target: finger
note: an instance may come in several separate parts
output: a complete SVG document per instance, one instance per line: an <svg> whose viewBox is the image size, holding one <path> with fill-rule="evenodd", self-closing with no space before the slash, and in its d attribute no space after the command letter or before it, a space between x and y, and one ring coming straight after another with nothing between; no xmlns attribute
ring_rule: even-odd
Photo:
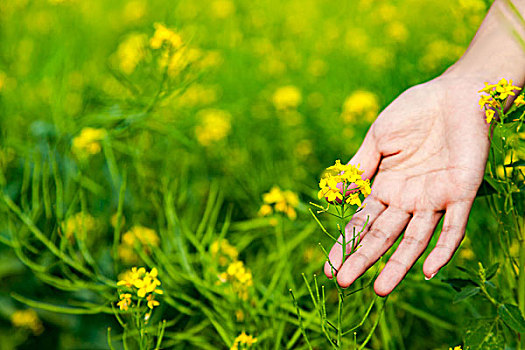
<svg viewBox="0 0 525 350"><path fill-rule="evenodd" d="M468 219L469 212L472 206L472 201L456 202L448 206L447 206L442 230L440 236L436 245L427 258L423 266L423 272L427 279L433 278L441 268L449 262L461 242L463 238Z"/></svg>
<svg viewBox="0 0 525 350"><path fill-rule="evenodd" d="M364 140L360 147L356 153L349 162L349 164L352 164L365 172L361 175L365 179L371 179L375 174L379 164L381 157L380 153L377 149L376 141L373 135L372 128L370 128L366 135Z"/></svg>
<svg viewBox="0 0 525 350"><path fill-rule="evenodd" d="M350 246L354 230L357 233L363 230L360 236L362 238L376 219L386 208L386 206L372 196L368 196L363 202L364 208L359 212L355 214L345 228L346 241L350 243L346 247ZM329 254L329 261L325 262L324 271L328 278L332 278L334 273L341 267L343 261L342 234L338 240L339 243L334 244Z"/></svg>
<svg viewBox="0 0 525 350"><path fill-rule="evenodd" d="M395 251L374 283L374 288L377 295L384 296L388 295L397 286L424 251L425 250L440 219L442 214L438 212L416 212L410 221L405 231L404 237Z"/></svg>
<svg viewBox="0 0 525 350"><path fill-rule="evenodd" d="M386 252L400 235L410 219L411 215L405 211L392 207L388 207L376 220L371 226L369 231L362 241L357 251L346 260L337 275L337 281L340 286L344 288L348 287Z"/></svg>

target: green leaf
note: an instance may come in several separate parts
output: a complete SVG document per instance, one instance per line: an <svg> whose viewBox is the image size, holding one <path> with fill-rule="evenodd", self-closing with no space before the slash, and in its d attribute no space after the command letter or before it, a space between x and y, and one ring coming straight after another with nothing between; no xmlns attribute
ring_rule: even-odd
<svg viewBox="0 0 525 350"><path fill-rule="evenodd" d="M498 322L495 318L494 320L478 320L471 323L464 335L464 348L472 350L489 350L504 349L504 339L498 328Z"/></svg>
<svg viewBox="0 0 525 350"><path fill-rule="evenodd" d="M499 268L499 263L495 263L486 270L486 279L487 281L493 278L496 274Z"/></svg>
<svg viewBox="0 0 525 350"><path fill-rule="evenodd" d="M467 299L479 293L481 288L477 287L469 286L462 289L459 293L454 296L453 302L454 304Z"/></svg>
<svg viewBox="0 0 525 350"><path fill-rule="evenodd" d="M498 313L507 326L508 326L515 331L521 333L525 333L525 320L518 307L514 305L510 304L502 304L498 309Z"/></svg>

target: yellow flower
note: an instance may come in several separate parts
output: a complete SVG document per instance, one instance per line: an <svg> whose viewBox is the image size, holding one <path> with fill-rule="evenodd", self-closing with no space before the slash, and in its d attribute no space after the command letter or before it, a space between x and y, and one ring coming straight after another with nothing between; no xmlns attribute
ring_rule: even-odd
<svg viewBox="0 0 525 350"><path fill-rule="evenodd" d="M512 91L516 90L518 91L522 89L520 88L512 85L512 80L508 80L510 81L508 83L506 79L501 79L496 86L495 90L499 95L495 98L498 98L502 100L506 99L509 96L513 96L516 94Z"/></svg>
<svg viewBox="0 0 525 350"><path fill-rule="evenodd" d="M151 309L152 309L156 306L160 305L160 304L156 299L155 301L154 296L155 295L151 294L147 296L147 306Z"/></svg>
<svg viewBox="0 0 525 350"><path fill-rule="evenodd" d="M235 350L239 349L239 345L245 345L246 347L250 347L257 342L257 338L247 334L243 331L242 333L235 338L234 343L230 349L231 350Z"/></svg>
<svg viewBox="0 0 525 350"><path fill-rule="evenodd" d="M341 164L340 160L336 160L335 164L327 168L320 181L319 184L320 189L318 193L318 199L325 198L328 202L341 203L344 199L346 204L361 206L361 199L358 195L362 195L365 199L371 192L370 184L369 180L363 180L361 176L363 172L356 167L350 164L346 165Z"/></svg>
<svg viewBox="0 0 525 350"><path fill-rule="evenodd" d="M218 259L219 265L224 266L230 262L236 260L238 256L238 252L236 248L230 244L226 239L222 239L213 242L210 247L210 251L214 259Z"/></svg>
<svg viewBox="0 0 525 350"><path fill-rule="evenodd" d="M17 327L30 329L36 336L42 333L44 329L42 323L38 317L37 313L31 309L25 310L18 310L14 312L11 316L11 321L13 326Z"/></svg>
<svg viewBox="0 0 525 350"><path fill-rule="evenodd" d="M116 57L118 60L119 67L124 73L129 75L134 72L137 66L146 56L147 36L141 33L133 33L128 36L119 46L116 53Z"/></svg>
<svg viewBox="0 0 525 350"><path fill-rule="evenodd" d="M452 349L452 347L449 347L449 350L458 350L462 350L462 346L461 345L457 345L459 346L456 346Z"/></svg>
<svg viewBox="0 0 525 350"><path fill-rule="evenodd" d="M117 304L118 307L119 305L120 310L127 311L131 305L132 304L131 299L132 295L128 293L124 293L120 295L120 300Z"/></svg>
<svg viewBox="0 0 525 350"><path fill-rule="evenodd" d="M515 96L515 91L521 90L521 88L513 85L513 81L511 80L507 81L507 80L503 78L496 84L489 84L485 82L485 88L481 89L479 92L487 93L495 99L504 100L510 96Z"/></svg>
<svg viewBox="0 0 525 350"><path fill-rule="evenodd" d="M354 122L361 118L368 123L372 121L377 115L379 111L379 104L377 96L371 92L362 90L357 90L345 99L341 116L346 123Z"/></svg>
<svg viewBox="0 0 525 350"><path fill-rule="evenodd" d="M295 209L299 204L299 198L296 193L288 190L283 192L278 186L274 186L268 193L263 194L263 201L264 203L259 210L259 215L266 216L272 214L274 210L277 212L281 212L287 215L292 220L296 219L297 215Z"/></svg>
<svg viewBox="0 0 525 350"><path fill-rule="evenodd" d="M289 85L290 86L286 86L278 88L273 95L272 101L276 109L281 110L294 109L298 107L302 100L302 96L301 93L297 87Z"/></svg>
<svg viewBox="0 0 525 350"><path fill-rule="evenodd" d="M147 272L145 268L142 267L138 269L134 266L132 269L127 271L118 278L122 279L117 282L117 286L124 286L131 290L136 291L137 296L141 298L145 298L147 293L163 294L163 291L156 288L161 285L161 283L158 278L158 272L157 268L153 268L150 272Z"/></svg>
<svg viewBox="0 0 525 350"><path fill-rule="evenodd" d="M75 238L75 232L80 239L85 239L84 234L89 233L94 231L96 227L96 221L89 213L79 212L69 217L68 217L63 226L64 231L66 238L71 239Z"/></svg>
<svg viewBox="0 0 525 350"><path fill-rule="evenodd" d="M486 118L486 122L490 124L495 114L495 111L491 109L487 109L485 112Z"/></svg>
<svg viewBox="0 0 525 350"><path fill-rule="evenodd" d="M150 44L151 48L156 49L161 48L163 44L167 44L168 47L176 49L180 48L183 44L181 36L170 29L159 23L154 23L155 31L153 36L150 40Z"/></svg>
<svg viewBox="0 0 525 350"><path fill-rule="evenodd" d="M196 137L199 143L204 146L209 146L214 143L223 139L230 133L231 127L231 114L227 111L216 109L203 109L196 115L200 120L200 124L195 127L195 131Z"/></svg>
<svg viewBox="0 0 525 350"><path fill-rule="evenodd" d="M514 100L514 104L518 107L523 106L521 105L525 105L525 101L524 96L525 95L521 94Z"/></svg>
<svg viewBox="0 0 525 350"><path fill-rule="evenodd" d="M100 141L106 137L107 133L104 129L98 129L87 127L82 129L80 134L73 139L72 144L72 150L77 156L82 158L99 153L101 149Z"/></svg>
<svg viewBox="0 0 525 350"><path fill-rule="evenodd" d="M243 261L234 261L229 264L226 271L219 274L218 277L219 283L225 283L230 282L233 290L238 296L242 300L248 300L248 288L253 286L253 277L251 271L245 267Z"/></svg>

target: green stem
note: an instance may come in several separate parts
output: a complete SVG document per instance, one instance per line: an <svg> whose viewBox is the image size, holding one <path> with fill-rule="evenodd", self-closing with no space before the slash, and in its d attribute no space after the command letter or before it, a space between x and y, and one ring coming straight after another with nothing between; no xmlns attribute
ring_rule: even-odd
<svg viewBox="0 0 525 350"><path fill-rule="evenodd" d="M525 315L525 236L525 228L524 230L525 225L522 224L521 231L522 231L519 243L520 243L519 258L519 268L518 291L518 305L522 315ZM525 348L525 333L520 333L520 347L521 349Z"/></svg>

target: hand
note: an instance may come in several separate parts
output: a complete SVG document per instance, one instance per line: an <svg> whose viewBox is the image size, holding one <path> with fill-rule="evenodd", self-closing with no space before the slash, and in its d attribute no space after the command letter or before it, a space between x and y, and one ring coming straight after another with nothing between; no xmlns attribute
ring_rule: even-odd
<svg viewBox="0 0 525 350"><path fill-rule="evenodd" d="M353 230L360 231L368 216L369 222L361 235L360 248L343 262L341 244L335 244L329 255L330 262L337 271L337 282L343 287L348 287L383 255L405 230L404 235L399 245L376 280L374 286L375 292L381 296L387 295L397 286L426 248L440 219L444 215L443 227L436 245L424 263L423 274L430 279L450 260L463 238L470 210L483 176L489 148L488 127L483 114L478 105L479 95L477 91L483 87L483 79L463 79L444 75L434 80L411 88L403 93L380 114L369 130L360 148L350 162L353 166L359 164L365 178L371 178L375 175L370 196L364 202L367 206L354 216L346 228L347 242L351 239ZM332 269L328 261L325 265L325 274L332 279Z"/></svg>

